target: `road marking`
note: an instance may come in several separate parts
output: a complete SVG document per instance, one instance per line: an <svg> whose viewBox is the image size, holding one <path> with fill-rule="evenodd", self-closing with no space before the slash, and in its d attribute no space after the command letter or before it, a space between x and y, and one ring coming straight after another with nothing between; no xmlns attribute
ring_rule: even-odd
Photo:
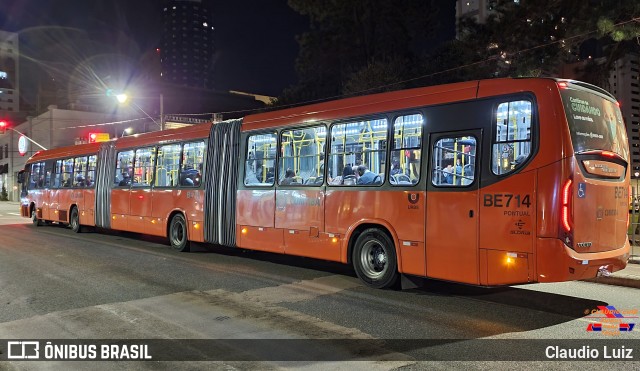
<svg viewBox="0 0 640 371"><path fill-rule="evenodd" d="M19 213L12 213L10 212L6 214L10 215L21 216L21 214Z"/></svg>
<svg viewBox="0 0 640 371"><path fill-rule="evenodd" d="M104 304L89 307L66 310L31 317L0 324L0 338L75 339L90 339L94 338L113 339L121 336L134 339L263 339L326 339L367 340L362 342L349 342L347 348L336 347L337 355L352 357L354 361L366 361L366 369L393 369L415 363L410 356L385 350L385 342L355 328L347 327L290 309L248 299L244 294L218 289L207 291L188 291L129 301ZM387 362L368 360L360 354L370 354L373 347L376 359L383 359Z"/></svg>

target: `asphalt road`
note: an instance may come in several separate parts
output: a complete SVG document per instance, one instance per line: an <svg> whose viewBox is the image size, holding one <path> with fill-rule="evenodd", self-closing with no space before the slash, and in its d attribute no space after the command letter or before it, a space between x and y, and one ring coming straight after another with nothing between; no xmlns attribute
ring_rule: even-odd
<svg viewBox="0 0 640 371"><path fill-rule="evenodd" d="M17 212L15 207L0 203L0 339L218 339L214 346L224 350L206 358L216 362L0 362L0 369L137 369L266 369L289 368L312 369L447 369L453 367L469 369L523 369L548 367L551 363L540 361L540 347L571 339L567 346L591 345L592 349L607 344L634 350L634 359L640 359L640 331L610 334L586 331L589 325L603 322L591 312L599 306L608 305L626 311L640 309L640 293L637 289L576 282L487 289L432 281L426 288L401 291L370 289L361 285L350 268L339 264L279 255L222 248L192 253L174 253L163 240L133 234L105 233L74 234L67 228L56 226L33 227L27 220L11 214ZM615 367L628 368L631 364L614 360L598 362L555 362L552 367L560 369ZM203 344L186 341L171 344L187 353ZM500 357L528 362L491 362ZM299 339L326 339L308 342ZM636 317L625 322L638 322Z"/></svg>

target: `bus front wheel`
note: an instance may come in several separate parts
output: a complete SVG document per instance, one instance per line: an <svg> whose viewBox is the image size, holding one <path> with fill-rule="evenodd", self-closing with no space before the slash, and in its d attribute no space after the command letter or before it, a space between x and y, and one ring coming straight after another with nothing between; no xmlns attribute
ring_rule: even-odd
<svg viewBox="0 0 640 371"><path fill-rule="evenodd" d="M69 225L71 229L74 233L80 233L81 231L81 226L79 220L79 216L77 207L73 207L71 211L69 223Z"/></svg>
<svg viewBox="0 0 640 371"><path fill-rule="evenodd" d="M34 206L31 210L31 216L32 222L34 226L40 226L42 225L42 221L37 217L36 209Z"/></svg>
<svg viewBox="0 0 640 371"><path fill-rule="evenodd" d="M171 247L177 251L184 252L188 252L190 247L188 239L187 225L184 216L180 214L176 214L171 220L169 231L169 238Z"/></svg>
<svg viewBox="0 0 640 371"><path fill-rule="evenodd" d="M388 288L394 285L398 278L396 254L394 244L388 235L379 229L375 228L370 228L363 231L357 238L353 251L352 259L355 271L359 278L369 286L375 288Z"/></svg>

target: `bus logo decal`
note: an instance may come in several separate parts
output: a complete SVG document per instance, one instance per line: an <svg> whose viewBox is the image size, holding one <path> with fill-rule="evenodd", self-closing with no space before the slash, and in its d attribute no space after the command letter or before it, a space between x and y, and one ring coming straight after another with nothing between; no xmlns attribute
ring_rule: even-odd
<svg viewBox="0 0 640 371"><path fill-rule="evenodd" d="M596 211L596 220L602 220L604 216L604 209L602 207L598 207L598 209Z"/></svg>
<svg viewBox="0 0 640 371"><path fill-rule="evenodd" d="M409 206L408 204L408 209L418 210L419 209L419 205L417 205L417 204L419 200L419 194L415 193L409 193L408 196Z"/></svg>
<svg viewBox="0 0 640 371"><path fill-rule="evenodd" d="M409 203L414 204L418 203L419 199L419 194L415 193L409 193L408 195L408 199Z"/></svg>

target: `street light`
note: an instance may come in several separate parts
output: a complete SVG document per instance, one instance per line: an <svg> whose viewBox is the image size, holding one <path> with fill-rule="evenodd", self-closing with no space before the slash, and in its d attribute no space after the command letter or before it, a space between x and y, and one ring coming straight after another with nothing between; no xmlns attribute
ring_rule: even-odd
<svg viewBox="0 0 640 371"><path fill-rule="evenodd" d="M131 127L127 127L129 128L124 129L122 134L121 137L124 137L126 133L127 136L128 135L132 133L133 132L133 128Z"/></svg>
<svg viewBox="0 0 640 371"><path fill-rule="evenodd" d="M143 113L157 125L159 126L161 131L164 130L163 108L163 96L164 95L160 94L160 123L159 123L143 109L131 99L129 98L128 94L124 93L120 93L115 95L117 101L121 104L125 104L130 103ZM108 95L113 95L113 94L108 91Z"/></svg>
<svg viewBox="0 0 640 371"><path fill-rule="evenodd" d="M123 93L124 94L120 94L116 95L116 99L117 99L119 103L123 104L124 103L128 100L128 95Z"/></svg>

